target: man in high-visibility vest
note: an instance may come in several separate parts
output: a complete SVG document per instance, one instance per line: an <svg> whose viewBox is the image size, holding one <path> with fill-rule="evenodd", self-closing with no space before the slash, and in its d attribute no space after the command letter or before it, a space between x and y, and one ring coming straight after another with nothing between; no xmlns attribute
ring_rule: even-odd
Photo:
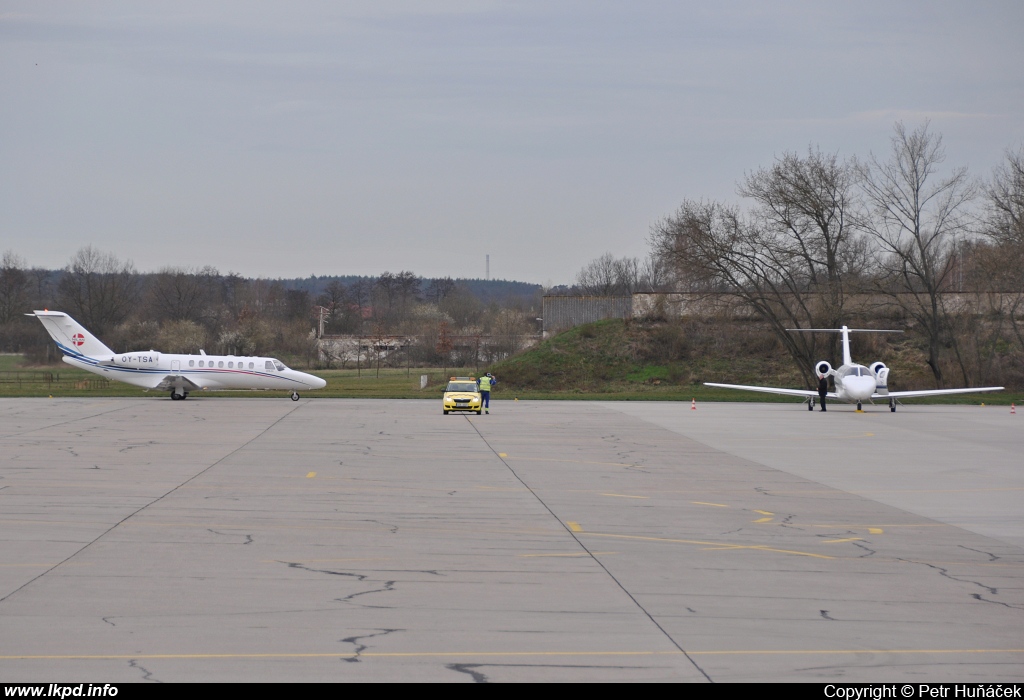
<svg viewBox="0 0 1024 700"><path fill-rule="evenodd" d="M491 388L497 383L497 381L490 372L476 381L481 394L483 408L485 413L489 415L489 401Z"/></svg>

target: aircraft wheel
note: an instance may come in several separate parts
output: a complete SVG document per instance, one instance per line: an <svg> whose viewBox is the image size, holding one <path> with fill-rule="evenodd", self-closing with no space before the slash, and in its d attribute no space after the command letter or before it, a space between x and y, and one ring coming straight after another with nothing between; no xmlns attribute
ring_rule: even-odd
<svg viewBox="0 0 1024 700"><path fill-rule="evenodd" d="M293 392L291 396L292 401L298 401L300 397L300 396L297 392Z"/></svg>
<svg viewBox="0 0 1024 700"><path fill-rule="evenodd" d="M896 405L895 400L890 400L890 411L892 412L896 412Z"/></svg>
<svg viewBox="0 0 1024 700"><path fill-rule="evenodd" d="M809 411L813 411L814 407L814 403L815 403L813 398L810 398L808 402L808 409Z"/></svg>
<svg viewBox="0 0 1024 700"><path fill-rule="evenodd" d="M189 394L186 392L181 395L181 399L183 400L187 399Z"/></svg>
<svg viewBox="0 0 1024 700"><path fill-rule="evenodd" d="M174 391L171 391L170 396L171 399L175 401L179 400L183 398L182 395L179 394Z"/></svg>
<svg viewBox="0 0 1024 700"><path fill-rule="evenodd" d="M857 407L856 411L862 411L862 403L859 401L858 400Z"/></svg>

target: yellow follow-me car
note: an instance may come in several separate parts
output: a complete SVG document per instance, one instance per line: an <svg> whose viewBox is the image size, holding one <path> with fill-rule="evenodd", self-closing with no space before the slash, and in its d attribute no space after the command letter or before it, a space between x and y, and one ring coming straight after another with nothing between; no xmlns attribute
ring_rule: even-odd
<svg viewBox="0 0 1024 700"><path fill-rule="evenodd" d="M475 377L451 377L443 397L443 412L446 416L451 411L470 411L480 415L482 410L482 398Z"/></svg>

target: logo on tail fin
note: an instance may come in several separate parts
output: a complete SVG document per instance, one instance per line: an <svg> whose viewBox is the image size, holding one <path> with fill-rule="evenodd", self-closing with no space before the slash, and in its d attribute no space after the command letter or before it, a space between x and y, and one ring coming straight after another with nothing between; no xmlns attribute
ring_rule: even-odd
<svg viewBox="0 0 1024 700"><path fill-rule="evenodd" d="M76 347L80 347L86 342L84 337L81 333L77 333L71 336L71 341Z"/></svg>

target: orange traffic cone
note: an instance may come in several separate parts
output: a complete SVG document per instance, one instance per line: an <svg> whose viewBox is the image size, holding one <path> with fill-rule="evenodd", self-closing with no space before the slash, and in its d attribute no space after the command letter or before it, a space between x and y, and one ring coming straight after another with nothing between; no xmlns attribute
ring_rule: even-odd
<svg viewBox="0 0 1024 700"><path fill-rule="evenodd" d="M696 406L695 399L694 397L691 402L691 410L696 410Z"/></svg>
<svg viewBox="0 0 1024 700"><path fill-rule="evenodd" d="M1015 410L1015 404L1013 403L1011 403L1011 412L1010 410L1011 415L1015 415L1016 411Z"/></svg>

